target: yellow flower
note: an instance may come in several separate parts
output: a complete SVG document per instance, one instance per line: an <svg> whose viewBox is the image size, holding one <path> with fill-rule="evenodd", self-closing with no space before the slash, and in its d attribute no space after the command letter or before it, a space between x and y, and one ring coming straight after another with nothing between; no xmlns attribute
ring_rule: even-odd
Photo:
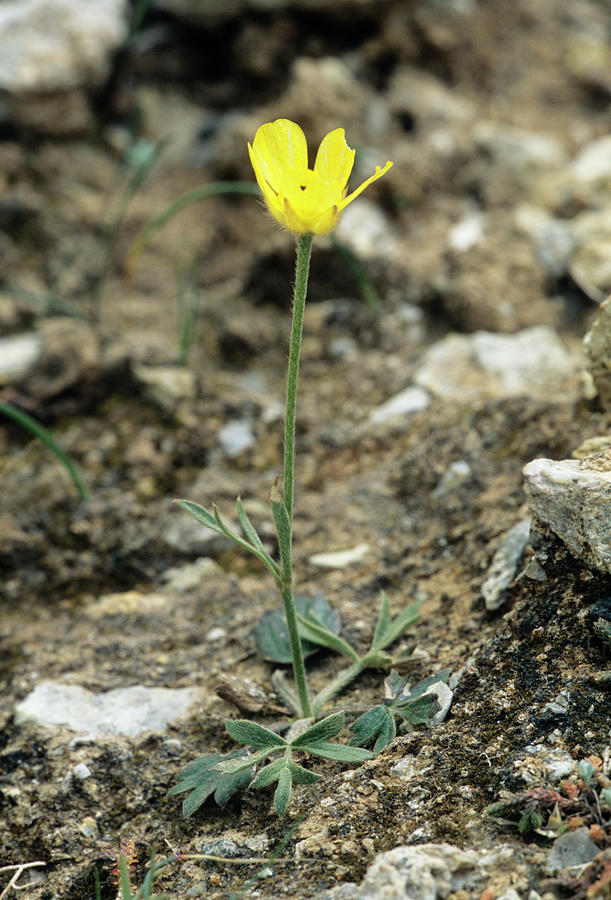
<svg viewBox="0 0 611 900"><path fill-rule="evenodd" d="M383 168L377 166L374 174L346 198L347 183L354 164L355 151L347 146L344 129L338 128L328 133L320 144L313 170L308 168L308 156L306 138L298 125L287 119L279 119L263 125L257 131L252 145L248 144L250 159L266 204L273 216L288 230L297 234L312 233L318 235L328 234L335 228L341 211L374 181L386 173L394 163L388 161Z"/></svg>

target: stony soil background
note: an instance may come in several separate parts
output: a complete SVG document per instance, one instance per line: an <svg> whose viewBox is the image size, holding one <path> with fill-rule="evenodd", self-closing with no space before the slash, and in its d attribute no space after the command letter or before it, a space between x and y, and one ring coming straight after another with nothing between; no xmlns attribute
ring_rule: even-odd
<svg viewBox="0 0 611 900"><path fill-rule="evenodd" d="M73 22L67 1L35 0L35 18L20 31L9 18L17 3L0 4L0 397L43 422L77 463L92 496L82 501L50 452L10 422L0 426L0 897L13 898L8 866L40 860L46 865L21 876L22 896L39 900L94 900L96 867L104 900L118 892L104 854L126 837L136 842L138 884L152 852L267 858L298 822L279 860L268 863L186 859L165 868L156 886L169 897L434 898L581 896L610 867L610 824L596 835L597 873L548 864L560 828L556 819L532 835L486 816L486 807L505 792L557 786L557 769L576 780L579 760L600 757L600 785L609 774L609 648L599 624L610 618L611 573L575 557L539 519L489 609L481 593L494 555L514 526L529 516L520 471L534 458L566 459L587 440L608 435L608 412L588 377L582 341L611 285L610 11L605 0L362 0L216 3L161 0L148 9L103 1L45 56L38 41ZM454 675L454 702L443 724L404 734L374 760L352 771L322 763L323 780L297 791L286 819L277 820L268 791L250 791L221 810L211 802L186 821L167 792L181 769L200 753L232 749L222 722L239 712L214 692L223 672L247 679L264 693L256 719L268 725L282 714L269 680L273 668L258 658L251 632L263 611L277 606L272 583L255 564L192 522L171 500L184 496L232 515L238 494L273 547L267 498L281 463L281 423L293 256L293 239L275 229L253 196L218 196L187 207L160 230L130 267L127 254L141 228L185 191L213 181L253 180L245 147L258 125L283 115L301 123L313 147L330 128L344 126L363 177L390 158L393 170L347 211L337 234L350 259L329 238L316 241L305 327L298 429L295 564L301 594L323 594L342 614L344 636L365 649L383 589L396 612L418 598L424 616L402 641L415 652L406 673L413 682L449 667ZM138 735L83 735L20 718L16 708L39 683L50 679L99 693L129 686L198 689L189 713ZM450 844L447 868L409 888L392 867L365 873L383 851L434 842ZM379 702L383 673L369 672L342 698L349 705ZM198 314L187 361L181 359L178 322L187 297L198 300ZM317 689L342 666L337 657L321 654L312 662L311 681ZM315 553L358 549L354 561L323 568L311 560ZM140 186L125 158L160 151ZM609 897L604 883L587 896Z"/></svg>

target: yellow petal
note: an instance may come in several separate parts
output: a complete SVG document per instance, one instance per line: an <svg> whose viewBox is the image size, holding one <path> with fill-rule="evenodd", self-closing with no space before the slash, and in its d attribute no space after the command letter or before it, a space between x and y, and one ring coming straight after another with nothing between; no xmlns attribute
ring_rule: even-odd
<svg viewBox="0 0 611 900"><path fill-rule="evenodd" d="M346 186L354 163L355 151L347 146L344 129L339 128L328 133L323 139L319 147L313 171L318 174L324 182L336 184L341 192Z"/></svg>
<svg viewBox="0 0 611 900"><path fill-rule="evenodd" d="M260 164L259 158L255 154L255 153L249 142L248 149L251 162L256 178L258 184L261 190L266 204L274 216L278 218L282 208L282 201L277 190L273 189L266 178L264 170Z"/></svg>
<svg viewBox="0 0 611 900"><path fill-rule="evenodd" d="M252 147L251 160L260 185L259 176L277 193L281 193L283 180L286 172L292 170L296 172L307 169L307 145L305 135L298 125L286 119L279 119L263 125L256 132Z"/></svg>
<svg viewBox="0 0 611 900"><path fill-rule="evenodd" d="M386 174L393 165L393 162L388 161L383 168L377 166L374 174L360 185L360 186L347 197L340 202L339 207L340 211L343 209L365 190L369 185Z"/></svg>

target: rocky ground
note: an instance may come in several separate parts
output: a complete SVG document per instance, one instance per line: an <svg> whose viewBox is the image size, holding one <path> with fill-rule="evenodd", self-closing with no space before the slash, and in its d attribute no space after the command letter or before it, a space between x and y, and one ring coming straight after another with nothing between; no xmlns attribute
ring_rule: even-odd
<svg viewBox="0 0 611 900"><path fill-rule="evenodd" d="M152 854L169 859L154 886L170 898L427 898L608 898L611 881L611 739L609 714L611 605L610 351L611 231L611 17L604 1L340 0L197 2L166 0L129 7L120 0L33 0L0 5L0 400L44 423L77 465L90 496L83 498L48 449L6 418L0 428L0 899L80 900L116 898L115 858L122 846L133 861L132 883L141 885ZM156 231L138 256L129 252L138 233L184 192L212 182L254 181L245 148L259 124L283 115L301 124L314 147L326 132L341 125L358 151L355 180L391 158L392 171L347 209L335 239L316 240L304 337L298 418L295 569L301 595L322 595L342 616L342 636L365 651L384 591L395 614L417 599L423 615L395 647L410 684L448 669L452 703L441 724L413 726L360 768L319 761L320 782L298 787L285 819L276 817L270 790L248 790L221 809L210 799L187 820L169 791L183 767L203 753L233 750L223 722L246 714L268 727L287 717L269 681L274 668L257 655L252 628L277 602L271 577L172 503L177 496L218 507L231 520L239 494L271 552L275 552L268 496L281 464L282 412L294 248L291 236L276 230L253 195L223 194L191 203ZM367 671L336 700L337 708L366 708L382 701L385 672ZM309 660L310 681L317 691L343 666L337 655L321 652ZM231 674L251 698L224 699Z"/></svg>

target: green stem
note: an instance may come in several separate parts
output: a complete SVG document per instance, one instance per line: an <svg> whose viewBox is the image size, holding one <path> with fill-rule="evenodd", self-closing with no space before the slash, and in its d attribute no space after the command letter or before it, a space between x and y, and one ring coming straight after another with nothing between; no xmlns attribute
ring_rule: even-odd
<svg viewBox="0 0 611 900"><path fill-rule="evenodd" d="M327 702L335 696L345 687L358 677L362 671L368 667L368 660L364 657L355 662L350 666L340 671L336 677L314 698L313 707L315 716L319 715Z"/></svg>
<svg viewBox="0 0 611 900"><path fill-rule="evenodd" d="M299 368L299 362L312 242L312 234L303 234L298 237L295 281L293 303L293 314L290 340L286 400L283 484L284 491L282 498L276 488L272 492L272 506L278 534L282 567L282 593L292 658L294 678L303 717L312 718L312 707L307 685L304 660L295 607L292 583L292 545L296 408Z"/></svg>
<svg viewBox="0 0 611 900"><path fill-rule="evenodd" d="M298 237L293 307L293 316L289 350L286 402L284 460L283 476L284 480L284 501L291 525L293 520L295 435L296 406L300 353L304 313L307 290L310 260L313 234L303 234Z"/></svg>

